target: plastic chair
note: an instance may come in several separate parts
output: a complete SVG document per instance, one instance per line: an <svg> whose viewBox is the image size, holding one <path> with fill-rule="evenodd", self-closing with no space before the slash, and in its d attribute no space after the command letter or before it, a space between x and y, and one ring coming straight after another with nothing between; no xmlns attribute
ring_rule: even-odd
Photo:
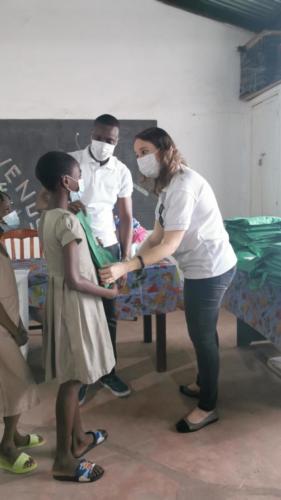
<svg viewBox="0 0 281 500"><path fill-rule="evenodd" d="M31 259L42 258L43 254L39 239L37 230L29 229L14 229L16 230L11 230L4 233L0 236L1 241L4 245L11 260L26 260ZM31 330L42 329L42 325L39 321L39 325L30 325L29 328Z"/></svg>
<svg viewBox="0 0 281 500"><path fill-rule="evenodd" d="M16 229L5 232L1 235L1 239L9 255L12 260L22 260L34 258L42 258L42 250L41 248L37 230L31 229Z"/></svg>

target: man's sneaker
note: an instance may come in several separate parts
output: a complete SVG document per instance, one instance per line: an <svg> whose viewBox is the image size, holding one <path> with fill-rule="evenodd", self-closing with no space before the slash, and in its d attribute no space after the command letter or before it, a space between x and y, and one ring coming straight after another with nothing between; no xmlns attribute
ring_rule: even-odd
<svg viewBox="0 0 281 500"><path fill-rule="evenodd" d="M88 385L83 385L85 384L81 385L78 395L78 398L79 406L81 406L85 403L88 387Z"/></svg>
<svg viewBox="0 0 281 500"><path fill-rule="evenodd" d="M120 397L125 397L130 395L131 391L128 386L128 385L123 382L116 374L112 374L104 376L100 380L101 384L112 392L115 396Z"/></svg>

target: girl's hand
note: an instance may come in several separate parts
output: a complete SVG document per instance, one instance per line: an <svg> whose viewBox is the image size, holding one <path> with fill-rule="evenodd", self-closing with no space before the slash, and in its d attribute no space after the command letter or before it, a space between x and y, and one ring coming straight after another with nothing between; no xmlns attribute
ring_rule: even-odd
<svg viewBox="0 0 281 500"><path fill-rule="evenodd" d="M28 340L28 333L25 328L20 318L19 323L19 325L15 332L10 332L18 346L22 346L26 344Z"/></svg>
<svg viewBox="0 0 281 500"><path fill-rule="evenodd" d="M117 285L115 284L111 287L113 288L106 289L106 291L108 295L105 297L108 299L113 299L117 297L119 293L119 290Z"/></svg>
<svg viewBox="0 0 281 500"><path fill-rule="evenodd" d="M106 284L110 284L115 282L119 278L127 273L127 263L125 262L119 262L121 263L116 263L109 266L103 267L103 268L99 270L99 275L102 282L102 283Z"/></svg>

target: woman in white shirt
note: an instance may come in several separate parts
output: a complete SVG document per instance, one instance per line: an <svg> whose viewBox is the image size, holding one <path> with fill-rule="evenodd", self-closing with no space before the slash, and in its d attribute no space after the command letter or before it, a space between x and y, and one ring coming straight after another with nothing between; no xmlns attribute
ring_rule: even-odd
<svg viewBox="0 0 281 500"><path fill-rule="evenodd" d="M229 240L215 196L208 182L199 174L187 167L170 136L162 129L156 127L145 130L135 137L134 147L140 172L146 177L154 179L154 191L159 197L156 209L156 219L153 232L145 242L136 256L128 262L117 263L106 268L100 272L102 280L106 283L112 283L125 273L153 264L166 257L174 255L184 276L184 291L185 313L188 330L196 352L198 367L198 375L195 383L180 386L180 391L187 396L199 398L198 406L176 424L178 432L191 432L196 431L219 419L216 408L219 365L218 338L216 330L219 310L223 297L235 274L236 257Z"/></svg>

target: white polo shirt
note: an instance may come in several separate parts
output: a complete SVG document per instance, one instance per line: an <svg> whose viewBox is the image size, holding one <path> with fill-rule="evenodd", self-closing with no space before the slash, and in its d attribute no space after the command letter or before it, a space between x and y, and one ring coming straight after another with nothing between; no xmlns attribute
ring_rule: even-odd
<svg viewBox="0 0 281 500"><path fill-rule="evenodd" d="M185 234L181 243L174 255L185 278L194 279L208 278L218 276L230 270L237 262L236 256L229 241L228 234L225 229L222 218L213 190L203 177L188 167L183 167L183 171L176 174L172 179L169 185L161 192L156 209L156 218L162 226L165 231L184 230Z"/></svg>
<svg viewBox="0 0 281 500"><path fill-rule="evenodd" d="M118 198L131 197L133 190L133 183L131 174L127 166L113 156L109 160L106 164L102 166L92 158L89 152L89 145L83 150L77 151L69 153L79 162L81 170L81 174L85 184L85 190L82 195L81 200L87 208L87 211L91 218L91 225L94 235L100 239L105 247L110 246L117 243L116 230L113 215L113 210Z"/></svg>

